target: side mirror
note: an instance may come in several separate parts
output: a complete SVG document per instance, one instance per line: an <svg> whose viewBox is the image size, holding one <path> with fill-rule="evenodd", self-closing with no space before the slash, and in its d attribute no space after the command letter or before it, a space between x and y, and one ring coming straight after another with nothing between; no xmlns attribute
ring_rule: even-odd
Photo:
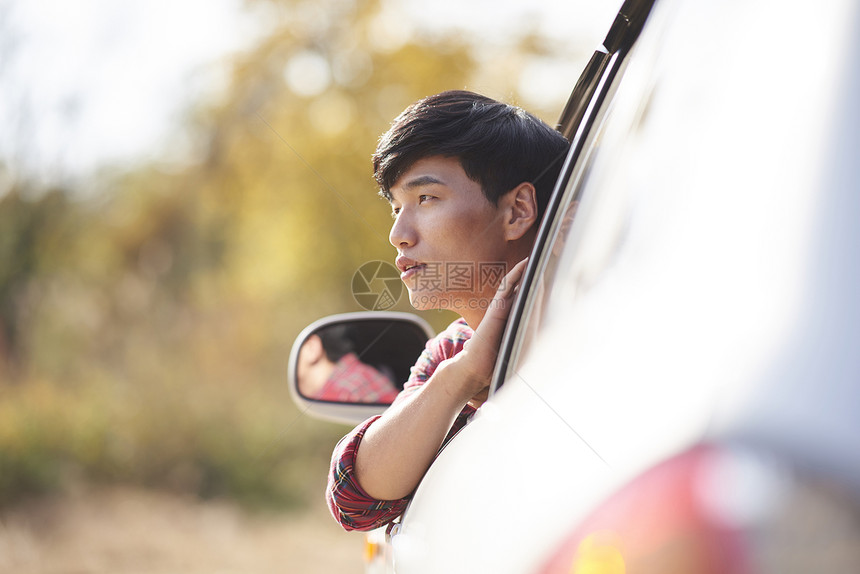
<svg viewBox="0 0 860 574"><path fill-rule="evenodd" d="M434 333L430 325L420 317L407 313L371 311L333 315L316 321L302 331L292 346L288 370L289 385L293 400L302 411L319 418L337 422L356 424L376 414L382 413L393 401L408 378L412 367Z"/></svg>

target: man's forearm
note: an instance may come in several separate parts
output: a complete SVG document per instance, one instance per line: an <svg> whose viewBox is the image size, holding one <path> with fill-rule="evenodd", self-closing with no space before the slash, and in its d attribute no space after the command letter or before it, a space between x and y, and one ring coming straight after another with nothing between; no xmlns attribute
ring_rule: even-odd
<svg viewBox="0 0 860 574"><path fill-rule="evenodd" d="M440 364L433 376L417 391L405 400L391 407L368 428L357 451L356 460L356 476L360 485L370 496L382 500L395 500L409 495L417 486L434 459L452 424L470 397L463 397L454 380L457 376L457 366L446 361Z"/></svg>
<svg viewBox="0 0 860 574"><path fill-rule="evenodd" d="M470 400L475 399L475 407L484 400L496 359L502 335L513 301L513 297L528 260L523 260L513 267L502 282L486 314L477 326L473 335L457 355L440 363L434 373L418 391L407 399L392 406L368 428L357 451L355 467L357 480L368 495L380 500L397 500L412 493L431 464L456 417Z"/></svg>

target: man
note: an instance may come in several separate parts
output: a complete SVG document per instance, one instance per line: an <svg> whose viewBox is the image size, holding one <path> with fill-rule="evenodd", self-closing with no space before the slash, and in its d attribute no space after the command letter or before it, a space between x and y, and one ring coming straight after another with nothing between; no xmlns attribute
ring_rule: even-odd
<svg viewBox="0 0 860 574"><path fill-rule="evenodd" d="M568 142L556 131L523 110L471 92L453 90L420 100L406 109L381 138L373 158L374 174L382 195L390 202L394 219L389 238L398 253L396 262L415 309L451 308L460 318L428 343L396 401L382 416L371 418L341 440L333 455L327 498L334 517L348 530L369 530L398 517L446 439L462 427L485 400L504 326L542 215L568 148Z"/></svg>
<svg viewBox="0 0 860 574"><path fill-rule="evenodd" d="M351 342L341 328L329 326L309 336L305 341L299 351L297 365L298 391L307 398L324 401L341 402L390 403L396 398L398 391L394 384L386 375L370 365L362 362L353 350Z"/></svg>

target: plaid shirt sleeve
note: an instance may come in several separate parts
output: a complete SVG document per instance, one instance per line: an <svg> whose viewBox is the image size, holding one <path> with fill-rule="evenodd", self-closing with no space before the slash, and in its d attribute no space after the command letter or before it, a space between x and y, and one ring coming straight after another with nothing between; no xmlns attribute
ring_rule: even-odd
<svg viewBox="0 0 860 574"><path fill-rule="evenodd" d="M412 495L398 500L377 500L368 495L359 484L355 476L355 457L366 430L380 417L376 416L364 422L338 442L333 454L326 495L327 503L332 514L345 530L371 530L390 522L403 513ZM410 377L396 401L401 401L413 393L429 379L440 362L459 353L473 331L460 319L453 323L444 331L429 341L424 351L412 369ZM465 426L475 409L467 404L451 427L443 445Z"/></svg>

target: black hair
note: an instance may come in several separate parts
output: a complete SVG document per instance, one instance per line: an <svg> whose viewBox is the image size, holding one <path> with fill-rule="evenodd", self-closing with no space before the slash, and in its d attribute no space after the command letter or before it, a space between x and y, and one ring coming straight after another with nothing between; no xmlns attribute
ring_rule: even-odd
<svg viewBox="0 0 860 574"><path fill-rule="evenodd" d="M543 214L569 146L566 138L538 118L522 109L473 92L458 90L442 93L422 99L408 107L394 120L389 130L381 136L373 158L374 176L380 188L380 195L391 201L390 188L416 161L432 156L454 157L458 159L468 177L479 184L488 200L495 206L501 196L523 182L530 182L536 187L539 216Z"/></svg>
<svg viewBox="0 0 860 574"><path fill-rule="evenodd" d="M347 354L354 351L352 339L349 335L348 325L328 325L317 331L316 334L321 340L322 346L328 360L334 363L338 361Z"/></svg>

